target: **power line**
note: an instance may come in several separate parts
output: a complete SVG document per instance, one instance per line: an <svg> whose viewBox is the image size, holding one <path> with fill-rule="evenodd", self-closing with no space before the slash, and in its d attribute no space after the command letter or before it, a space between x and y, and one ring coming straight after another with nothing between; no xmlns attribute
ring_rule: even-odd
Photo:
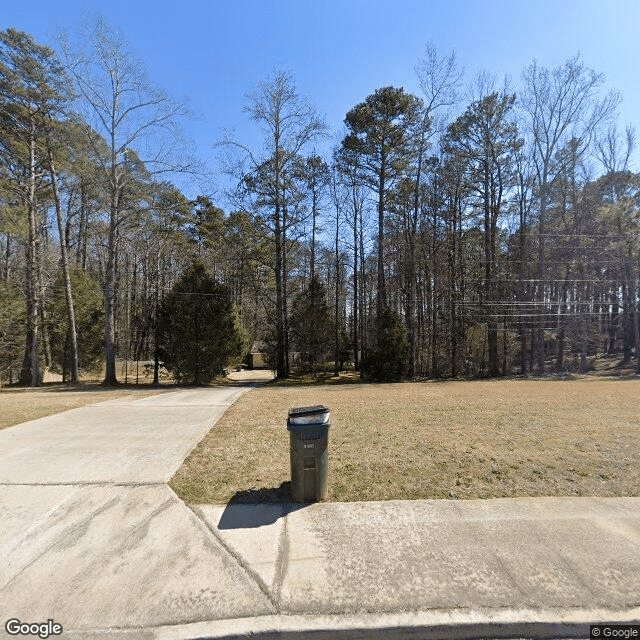
<svg viewBox="0 0 640 640"><path fill-rule="evenodd" d="M501 306L514 307L518 306L527 307L541 306L545 307L556 306L563 306L572 307L584 305L595 306L609 306L614 303L610 301L576 300L568 301L499 301L482 301L460 300L453 300L452 304L463 306L469 306L488 307Z"/></svg>

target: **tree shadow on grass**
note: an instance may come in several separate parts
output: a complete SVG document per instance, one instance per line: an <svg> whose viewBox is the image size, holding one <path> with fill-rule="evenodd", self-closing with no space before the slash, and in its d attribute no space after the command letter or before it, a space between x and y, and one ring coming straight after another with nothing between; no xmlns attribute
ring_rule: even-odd
<svg viewBox="0 0 640 640"><path fill-rule="evenodd" d="M290 481L282 482L279 487L273 487L253 488L236 492L230 500L228 504L249 504L253 505L262 504L279 504L292 502L291 485Z"/></svg>
<svg viewBox="0 0 640 640"><path fill-rule="evenodd" d="M279 519L284 517L309 505L302 503L294 503L291 494L291 482L287 481L282 483L279 487L254 488L237 492L230 500L220 518L218 525L219 529L255 528L273 524Z"/></svg>

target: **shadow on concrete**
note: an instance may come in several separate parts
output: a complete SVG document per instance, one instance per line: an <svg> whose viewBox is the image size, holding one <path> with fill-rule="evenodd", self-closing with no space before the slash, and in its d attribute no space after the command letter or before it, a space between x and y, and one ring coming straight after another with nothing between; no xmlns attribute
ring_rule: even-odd
<svg viewBox="0 0 640 640"><path fill-rule="evenodd" d="M255 528L272 524L289 514L309 505L302 503L293 503L291 493L291 483L287 481L282 483L279 487L253 489L237 492L229 502L221 516L218 525L219 529Z"/></svg>

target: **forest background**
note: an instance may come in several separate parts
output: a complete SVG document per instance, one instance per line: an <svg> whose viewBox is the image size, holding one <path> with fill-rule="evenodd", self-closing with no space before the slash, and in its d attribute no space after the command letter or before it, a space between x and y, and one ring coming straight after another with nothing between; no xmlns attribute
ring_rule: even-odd
<svg viewBox="0 0 640 640"><path fill-rule="evenodd" d="M223 287L205 295L229 298L244 338L243 352L257 342L280 378L294 368L342 367L349 363L377 378L509 375L587 370L596 353L618 354L627 363L637 354L640 274L639 175L632 170L636 136L632 124L617 122L621 95L608 89L603 75L588 67L578 54L549 68L531 60L514 81L483 72L466 76L454 55L429 44L414 65L419 91L414 94L399 87L381 86L347 109L342 132L331 131L312 103L298 92L293 72L277 67L245 96L244 111L261 135L249 143L232 132L221 133L217 148L224 177L224 211L210 189L210 174L185 143L178 127L188 109L150 81L138 56L121 32L94 16L69 29L50 50L14 28L2 32L0 47L0 206L0 381L39 385L45 368L71 379L106 362L105 382L117 381L116 361L159 361L158 321L164 298L197 259Z"/></svg>

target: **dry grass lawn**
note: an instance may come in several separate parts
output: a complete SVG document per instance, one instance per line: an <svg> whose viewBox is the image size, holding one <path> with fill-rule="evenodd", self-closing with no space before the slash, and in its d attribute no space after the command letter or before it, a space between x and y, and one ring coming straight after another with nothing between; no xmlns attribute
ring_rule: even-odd
<svg viewBox="0 0 640 640"><path fill-rule="evenodd" d="M230 501L275 501L290 500L289 437L285 424L289 407L324 404L332 410L332 425L329 432L329 501L344 501L437 498L478 498L528 496L619 496L640 495L640 380L581 379L577 380L514 380L431 382L375 385L360 384L301 386L265 386L251 391L230 408L191 454L169 484L188 503L226 503Z"/></svg>
<svg viewBox="0 0 640 640"><path fill-rule="evenodd" d="M118 388L104 388L97 384L89 384L79 387L71 387L60 385L51 385L38 388L9 388L0 390L0 430L11 426L85 405L128 396L142 397L146 395L154 395L162 391L161 390L142 387L136 388L125 386Z"/></svg>

